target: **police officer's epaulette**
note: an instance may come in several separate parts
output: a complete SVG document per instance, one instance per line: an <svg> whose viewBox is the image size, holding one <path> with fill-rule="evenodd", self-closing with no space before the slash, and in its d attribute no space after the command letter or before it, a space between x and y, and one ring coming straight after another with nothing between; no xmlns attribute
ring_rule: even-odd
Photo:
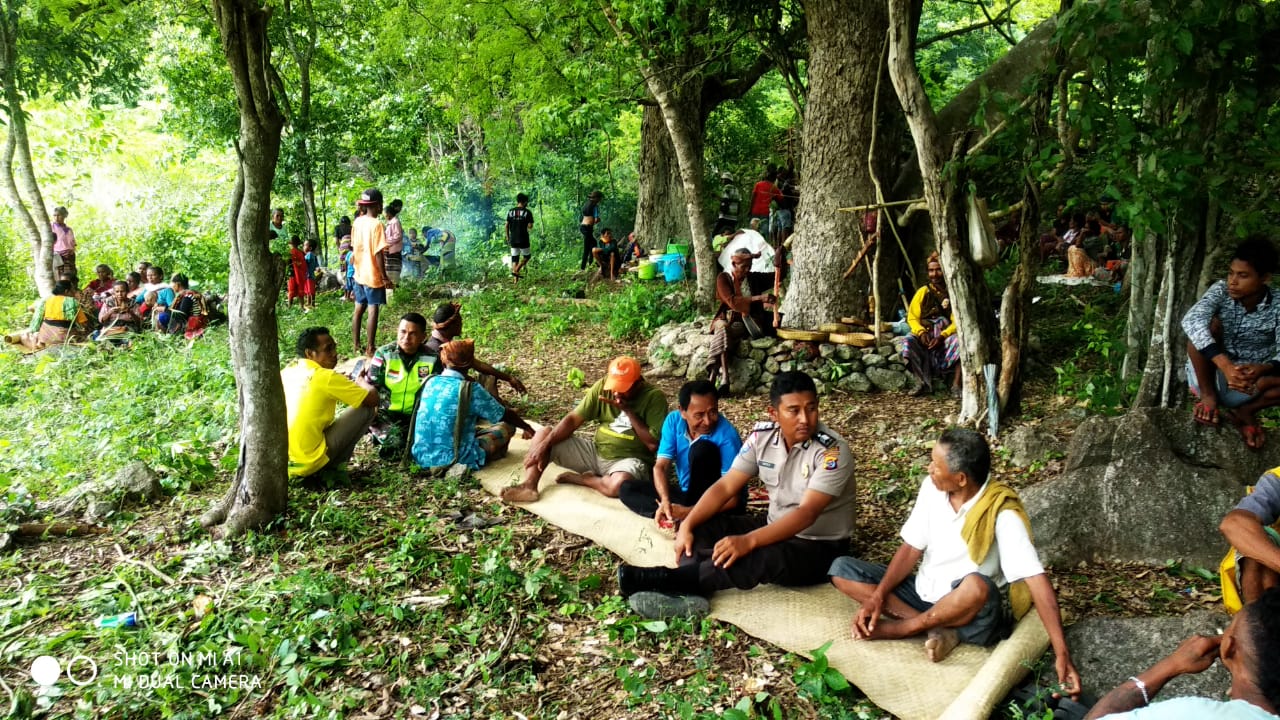
<svg viewBox="0 0 1280 720"><path fill-rule="evenodd" d="M777 428L778 426L776 422L768 421L755 422L751 432L769 431Z"/></svg>
<svg viewBox="0 0 1280 720"><path fill-rule="evenodd" d="M825 432L820 431L814 434L814 440L823 446L829 448L837 444L836 438Z"/></svg>

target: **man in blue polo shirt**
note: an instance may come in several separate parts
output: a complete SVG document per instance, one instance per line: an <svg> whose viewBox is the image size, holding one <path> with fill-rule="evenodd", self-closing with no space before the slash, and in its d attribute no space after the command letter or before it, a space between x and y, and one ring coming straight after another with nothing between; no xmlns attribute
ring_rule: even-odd
<svg viewBox="0 0 1280 720"><path fill-rule="evenodd" d="M685 518L707 489L729 470L742 445L738 431L728 420L721 417L718 406L719 396L714 384L707 380L698 380L684 384L678 393L679 409L671 411L664 420L651 484L641 480L628 481L619 488L619 498L628 508L643 516L653 516L661 529L674 531L675 524ZM725 502L720 511L744 512L746 506L747 494L745 484L739 493Z"/></svg>

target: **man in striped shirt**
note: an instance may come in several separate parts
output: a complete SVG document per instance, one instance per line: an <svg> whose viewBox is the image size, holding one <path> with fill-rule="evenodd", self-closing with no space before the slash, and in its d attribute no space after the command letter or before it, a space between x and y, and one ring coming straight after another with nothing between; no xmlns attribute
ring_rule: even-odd
<svg viewBox="0 0 1280 720"><path fill-rule="evenodd" d="M1267 238L1255 237L1242 242L1233 254L1227 279L1215 283L1183 317L1182 327L1188 338L1187 376L1191 391L1199 397L1194 413L1195 421L1215 427L1220 422L1219 407L1227 408L1226 418L1239 427L1246 445L1252 449L1262 448L1266 438L1256 419L1257 411L1280 403L1280 300L1269 284L1277 263L1277 250Z"/></svg>

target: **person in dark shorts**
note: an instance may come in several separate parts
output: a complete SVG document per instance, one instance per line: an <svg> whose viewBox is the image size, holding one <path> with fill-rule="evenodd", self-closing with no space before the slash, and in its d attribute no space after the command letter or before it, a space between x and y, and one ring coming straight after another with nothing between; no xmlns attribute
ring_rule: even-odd
<svg viewBox="0 0 1280 720"><path fill-rule="evenodd" d="M511 251L511 270L513 278L517 282L522 277L521 273L528 263L531 255L530 231L534 223L533 213L527 208L529 197L523 193L519 193L516 198L518 204L508 212L506 221L505 232L506 239Z"/></svg>
<svg viewBox="0 0 1280 720"><path fill-rule="evenodd" d="M596 246L596 240L594 236L594 228L599 222L599 213L598 204L604 195L599 191L593 191L589 194L587 203L583 207L581 213L580 229L583 239L583 252L580 266L580 270L586 269L593 260Z"/></svg>

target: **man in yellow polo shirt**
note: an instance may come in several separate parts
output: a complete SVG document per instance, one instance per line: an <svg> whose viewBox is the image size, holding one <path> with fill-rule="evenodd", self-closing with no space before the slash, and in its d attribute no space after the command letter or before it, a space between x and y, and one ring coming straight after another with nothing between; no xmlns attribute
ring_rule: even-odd
<svg viewBox="0 0 1280 720"><path fill-rule="evenodd" d="M326 327L309 327L300 334L296 347L298 359L281 371L287 406L289 477L306 477L326 469L339 467L349 460L360 437L365 434L374 417L378 401L377 389L363 380L353 381L333 370L337 364L336 343ZM335 419L336 405L339 401L350 407Z"/></svg>

